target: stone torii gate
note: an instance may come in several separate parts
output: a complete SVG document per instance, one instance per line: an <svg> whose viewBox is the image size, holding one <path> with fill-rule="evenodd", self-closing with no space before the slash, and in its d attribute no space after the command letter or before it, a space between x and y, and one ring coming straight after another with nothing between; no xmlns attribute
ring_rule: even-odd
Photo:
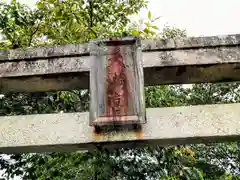
<svg viewBox="0 0 240 180"><path fill-rule="evenodd" d="M4 153L21 152L71 151L87 149L93 149L100 145L107 148L122 146L136 146L157 144L162 145L224 141L233 140L240 137L240 104L236 103L232 104L204 105L164 108L146 108L147 123L142 125L142 129L135 131L104 133L94 134L93 127L89 126L89 113L65 113L17 116L0 116L0 152ZM193 37L175 40L171 39L165 41L161 40L154 41L148 40L142 41L142 55L144 71L144 86L167 84L181 84L211 82L231 82L240 80L240 35L228 35L226 36L200 37ZM85 89L89 88L89 63L90 55L88 43L81 45L70 45L51 47L45 47L21 50L19 49L0 52L0 89L1 93L13 92L25 92L48 91L79 89Z"/></svg>

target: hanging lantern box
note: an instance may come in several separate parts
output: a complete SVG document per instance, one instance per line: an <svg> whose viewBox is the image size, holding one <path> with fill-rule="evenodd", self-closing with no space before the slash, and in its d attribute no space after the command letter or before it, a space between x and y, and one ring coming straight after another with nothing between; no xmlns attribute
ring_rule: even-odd
<svg viewBox="0 0 240 180"><path fill-rule="evenodd" d="M142 124L146 122L145 115L144 80L143 74L142 55L140 40L136 38L128 37L124 38L116 38L100 40L91 42L90 50L92 59L90 73L90 93L91 97L90 104L90 125L93 126L116 125L137 124Z"/></svg>

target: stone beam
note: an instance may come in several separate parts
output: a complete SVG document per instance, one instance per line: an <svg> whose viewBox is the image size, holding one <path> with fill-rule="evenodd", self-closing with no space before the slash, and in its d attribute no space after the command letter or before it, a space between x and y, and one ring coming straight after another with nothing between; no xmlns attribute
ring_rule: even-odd
<svg viewBox="0 0 240 180"><path fill-rule="evenodd" d="M203 48L208 47L231 46L235 46L240 44L240 34L235 34L233 35L210 36L204 37L191 37L175 39L159 40L142 40L142 48L143 52L148 51L174 50L180 49L184 49ZM90 44L74 44L70 45L63 45L47 47L30 48L24 49L18 49L6 51L0 51L0 60L5 61L29 59L40 59L49 58L73 56L85 56L90 54L89 50Z"/></svg>
<svg viewBox="0 0 240 180"><path fill-rule="evenodd" d="M240 35L230 35L226 36L200 37L193 38L162 40L154 41L146 40L142 41L143 60L145 86L153 85L170 84L212 82L228 82L240 80L240 49L238 45L240 44ZM43 47L34 49L14 50L0 52L0 92L44 91L64 90L73 89L85 89L89 87L89 77L90 59L89 44L83 45L70 45L51 47Z"/></svg>
<svg viewBox="0 0 240 180"><path fill-rule="evenodd" d="M239 119L240 115L240 103L234 104L206 105L163 108L155 108L147 109L147 123L142 126L142 129L136 130L111 131L107 133L97 133L89 125L89 117L88 113L68 113L16 116L8 116L0 117L0 153L6 153L29 152L67 151L90 150L96 148L100 145L104 148L131 147L154 145L166 146L170 145L196 143L217 142L221 142L239 139L240 135L240 123Z"/></svg>

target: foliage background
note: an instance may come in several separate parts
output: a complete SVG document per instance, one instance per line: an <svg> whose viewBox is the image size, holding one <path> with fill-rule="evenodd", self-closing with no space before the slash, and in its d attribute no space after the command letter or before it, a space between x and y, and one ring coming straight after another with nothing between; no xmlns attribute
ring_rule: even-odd
<svg viewBox="0 0 240 180"><path fill-rule="evenodd" d="M119 149L113 152L102 150L91 152L53 153L10 154L7 160L3 154L0 158L0 168L4 171L5 178L9 179L17 175L24 179L50 180L75 179L87 180L124 179L129 180L158 179L169 180L202 179L211 180L215 179L224 180L235 180L240 179L239 174L239 142L231 142L229 143L220 143L161 147L147 147L139 149L132 148L128 149ZM10 49L63 44L85 43L92 39L96 39L111 36L137 36L143 39L164 39L186 37L186 31L176 28L166 26L160 34L154 23L162 18L152 16L150 11L147 15L149 21L141 23L130 21L130 16L136 13L142 8L147 6L147 2L143 0L91 0L87 1L81 0L40 0L33 9L12 0L10 4L0 3L0 32L3 36L0 42L0 49ZM210 83L192 85L192 88L185 88L181 85L145 87L146 107L167 107L187 105L224 103L239 102L239 83L208 84ZM82 91L75 90L71 91L64 91L40 93L10 93L0 97L0 115L14 115L63 112L80 112L88 110L89 95L88 90Z"/></svg>

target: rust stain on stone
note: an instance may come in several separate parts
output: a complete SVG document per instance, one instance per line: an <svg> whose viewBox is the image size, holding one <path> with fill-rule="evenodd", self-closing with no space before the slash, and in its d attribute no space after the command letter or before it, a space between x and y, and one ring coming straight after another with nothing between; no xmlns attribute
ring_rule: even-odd
<svg viewBox="0 0 240 180"><path fill-rule="evenodd" d="M141 131L137 132L136 131L136 135L137 139L143 139L144 135L145 134Z"/></svg>
<svg viewBox="0 0 240 180"><path fill-rule="evenodd" d="M123 132L107 132L97 133L93 133L92 138L93 142L106 142L123 141L132 141L139 140L143 139L144 135L145 134L141 131L130 131L126 132L122 131Z"/></svg>
<svg viewBox="0 0 240 180"><path fill-rule="evenodd" d="M103 140L103 134L101 133L93 133L92 140L93 138L93 142L97 142L101 141L102 138Z"/></svg>
<svg viewBox="0 0 240 180"><path fill-rule="evenodd" d="M99 130L96 126L94 129L92 134L92 138L93 142L106 142L125 141L130 141L141 140L144 138L144 134L141 125L131 125L124 127L118 126L118 128L114 127L105 127L105 129L101 127Z"/></svg>

